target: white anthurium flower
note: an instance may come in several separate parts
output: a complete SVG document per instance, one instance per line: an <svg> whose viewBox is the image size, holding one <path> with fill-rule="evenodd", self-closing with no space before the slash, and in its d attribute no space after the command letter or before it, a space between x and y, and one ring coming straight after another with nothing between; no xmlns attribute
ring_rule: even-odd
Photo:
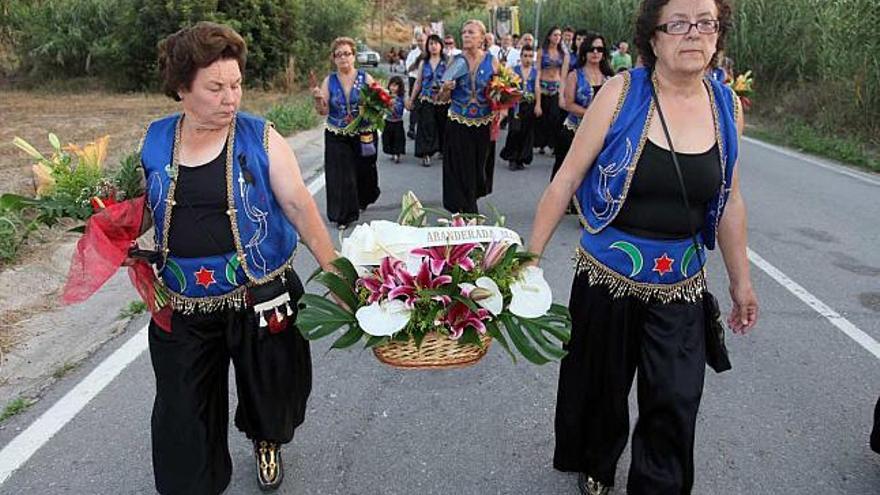
<svg viewBox="0 0 880 495"><path fill-rule="evenodd" d="M358 322L362 330L366 333L375 336L390 336L401 330L406 326L410 319L412 312L402 300L385 300L368 305L358 309L355 315Z"/></svg>
<svg viewBox="0 0 880 495"><path fill-rule="evenodd" d="M543 271L540 267L528 266L523 269L518 277L510 286L512 297L509 309L514 315L525 318L537 318L545 315L550 309L552 302L552 293L549 285L543 276Z"/></svg>
<svg viewBox="0 0 880 495"><path fill-rule="evenodd" d="M369 225L362 224L356 226L349 237L342 241L341 250L341 254L352 262L355 266L374 265L378 265L385 255L377 246L375 233Z"/></svg>
<svg viewBox="0 0 880 495"><path fill-rule="evenodd" d="M503 309L503 297L497 284L491 278L483 276L477 279L474 284L464 283L459 284L459 287L469 294L469 297L475 301L480 306L488 310L491 314L496 315L500 314Z"/></svg>
<svg viewBox="0 0 880 495"><path fill-rule="evenodd" d="M391 256L396 259L405 260L413 249L418 248L418 228L414 227L401 225L396 223L384 220L380 220L369 223L374 233L376 242L379 248L384 252L384 256Z"/></svg>

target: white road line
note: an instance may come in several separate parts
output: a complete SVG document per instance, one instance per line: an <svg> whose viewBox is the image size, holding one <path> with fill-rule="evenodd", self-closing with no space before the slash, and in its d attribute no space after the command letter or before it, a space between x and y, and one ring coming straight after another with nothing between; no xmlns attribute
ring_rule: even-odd
<svg viewBox="0 0 880 495"><path fill-rule="evenodd" d="M147 332L149 327L146 326L97 366L94 370L22 432L6 445L0 452L0 486L37 451L70 421L129 365L148 348ZM313 196L325 186L325 176L323 172L308 184L308 190Z"/></svg>
<svg viewBox="0 0 880 495"><path fill-rule="evenodd" d="M826 319L833 325L878 359L880 359L880 344L870 336L834 310L787 276L759 255L749 248L747 252L749 260L794 295Z"/></svg>
<svg viewBox="0 0 880 495"><path fill-rule="evenodd" d="M803 154L794 152L787 149L752 138L744 136L743 141L760 146L784 155L842 175L850 177L876 186L880 186L880 179L872 175L851 170L842 166L834 165L822 162Z"/></svg>

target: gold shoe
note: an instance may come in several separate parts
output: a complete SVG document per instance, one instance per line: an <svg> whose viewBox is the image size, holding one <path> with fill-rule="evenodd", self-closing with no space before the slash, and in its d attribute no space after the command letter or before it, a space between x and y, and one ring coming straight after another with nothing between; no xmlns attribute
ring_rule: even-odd
<svg viewBox="0 0 880 495"><path fill-rule="evenodd" d="M264 491L271 491L277 489L280 485L283 479L283 466L280 449L280 444L269 441L262 440L260 441L254 441L254 451L256 460L257 480L259 488Z"/></svg>
<svg viewBox="0 0 880 495"><path fill-rule="evenodd" d="M611 492L611 487L593 479L592 477L588 476L584 473L579 473L578 478L578 487L582 495L609 495Z"/></svg>

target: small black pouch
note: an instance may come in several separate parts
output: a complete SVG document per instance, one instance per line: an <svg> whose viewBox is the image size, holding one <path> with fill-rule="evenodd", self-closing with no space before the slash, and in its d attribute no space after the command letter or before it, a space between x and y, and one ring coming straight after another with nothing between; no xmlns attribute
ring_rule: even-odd
<svg viewBox="0 0 880 495"><path fill-rule="evenodd" d="M297 276L292 270L288 270L266 283L248 288L248 301L254 312L257 320L260 336L264 336L267 329L269 333L279 333L287 329L296 317L297 309L296 305L303 292L302 285Z"/></svg>

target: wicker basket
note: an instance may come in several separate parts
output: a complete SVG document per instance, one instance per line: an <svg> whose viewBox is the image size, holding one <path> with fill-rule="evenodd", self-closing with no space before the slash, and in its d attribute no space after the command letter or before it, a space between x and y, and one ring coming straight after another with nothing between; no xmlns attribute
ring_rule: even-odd
<svg viewBox="0 0 880 495"><path fill-rule="evenodd" d="M482 347L475 345L461 345L447 336L436 332L431 332L425 335L420 348L416 348L415 343L411 340L405 342L393 342L372 348L375 356L382 362L390 366L403 369L433 369L458 368L472 365L478 361L487 353L491 338L487 335L480 335Z"/></svg>

